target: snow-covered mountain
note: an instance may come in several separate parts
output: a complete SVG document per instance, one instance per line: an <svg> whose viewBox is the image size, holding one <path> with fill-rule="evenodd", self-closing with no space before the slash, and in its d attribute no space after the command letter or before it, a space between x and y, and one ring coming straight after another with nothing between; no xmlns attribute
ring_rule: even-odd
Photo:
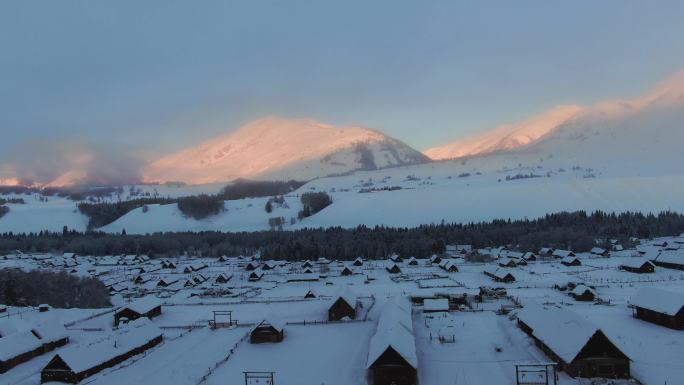
<svg viewBox="0 0 684 385"><path fill-rule="evenodd" d="M519 147L469 159L472 165L512 168L521 165L529 167L562 168L580 167L593 169L597 172L623 176L664 175L684 175L684 154L681 149L684 138L684 70L658 85L642 96L634 99L605 101L589 107L579 109L570 117L533 141Z"/></svg>
<svg viewBox="0 0 684 385"><path fill-rule="evenodd" d="M589 107L561 106L520 123L503 125L488 132L479 134L445 145L429 149L423 152L434 160L479 156L494 153L510 153L516 159L532 158L539 159L557 158L555 163L582 164L593 163L593 166L607 166L614 169L632 167L631 162L639 158L639 164L646 162L654 166L668 167L673 164L668 159L679 154L679 145L684 133L684 70L661 83L644 95L636 99L605 101ZM630 165L615 160L624 158ZM492 159L502 159L499 155Z"/></svg>
<svg viewBox="0 0 684 385"><path fill-rule="evenodd" d="M195 184L232 181L239 178L258 179L295 179L306 180L324 176L342 174L357 170L368 170L426 162L427 157L403 143L376 131L360 127L347 127L339 128L307 119L264 118L248 124L226 135L211 139L197 146L174 153L152 162L142 171L145 182L160 182L179 181Z"/></svg>
<svg viewBox="0 0 684 385"><path fill-rule="evenodd" d="M490 131L475 134L448 144L431 148L424 151L425 155L434 160L439 160L486 154L501 151L513 149L532 143L555 129L583 111L582 107L571 105L557 107L549 111L519 123L501 125Z"/></svg>

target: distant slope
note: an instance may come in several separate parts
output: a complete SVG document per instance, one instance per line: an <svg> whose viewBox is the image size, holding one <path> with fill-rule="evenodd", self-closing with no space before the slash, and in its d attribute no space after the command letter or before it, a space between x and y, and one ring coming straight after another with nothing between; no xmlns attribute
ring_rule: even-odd
<svg viewBox="0 0 684 385"><path fill-rule="evenodd" d="M308 119L289 120L278 118L264 118L248 124L229 134L211 139L197 146L164 157L153 162L142 171L145 182L158 182L179 181L196 184L231 181L239 178L258 179L292 179L305 180L323 176L345 173L356 170L366 170L426 162L428 158L401 142L376 131L360 127L350 127L338 128Z"/></svg>
<svg viewBox="0 0 684 385"><path fill-rule="evenodd" d="M615 162L616 156L623 159L626 151L633 151L631 159L635 156L649 157L648 163L667 165L665 154L672 155L674 145L681 143L684 117L684 70L661 83L641 97L635 99L606 101L589 107L561 106L520 123L503 125L485 133L479 134L446 145L424 150L426 155L435 160L478 156L501 152L527 152L544 158L559 157L570 163L593 161L595 166Z"/></svg>
<svg viewBox="0 0 684 385"><path fill-rule="evenodd" d="M434 160L439 160L486 154L499 151L515 149L534 142L543 136L557 128L582 112L582 107L571 105L557 107L545 113L522 122L513 124L505 124L485 133L479 133L451 143L425 150L424 154Z"/></svg>

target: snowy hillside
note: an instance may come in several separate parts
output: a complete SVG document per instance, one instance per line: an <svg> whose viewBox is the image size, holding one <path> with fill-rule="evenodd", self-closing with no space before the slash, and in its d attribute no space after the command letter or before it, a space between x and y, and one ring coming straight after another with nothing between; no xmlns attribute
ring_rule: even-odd
<svg viewBox="0 0 684 385"><path fill-rule="evenodd" d="M521 123L501 126L493 130L445 145L426 150L425 154L434 159L446 159L482 155L499 152L505 152L504 159L518 159L527 163L550 161L555 164L564 166L571 163L590 164L595 167L608 167L614 170L640 170L645 160L650 168L672 169L679 151L678 145L684 136L684 70L661 83L641 97L629 100L615 100L602 102L590 107L562 106Z"/></svg>
<svg viewBox="0 0 684 385"><path fill-rule="evenodd" d="M317 177L345 173L355 170L380 168L424 162L428 158L406 145L379 132L359 127L338 128L307 119L289 120L277 118L264 118L246 125L235 131L221 137L211 139L195 147L166 156L153 162L143 170L144 179L149 182L181 181L194 184L231 181L239 178L260 179L288 179L307 180Z"/></svg>
<svg viewBox="0 0 684 385"><path fill-rule="evenodd" d="M431 148L424 151L427 156L434 160L439 160L486 154L518 148L534 142L555 129L583 111L580 106L561 106L520 123L502 125L488 132L475 134L460 140L444 145Z"/></svg>

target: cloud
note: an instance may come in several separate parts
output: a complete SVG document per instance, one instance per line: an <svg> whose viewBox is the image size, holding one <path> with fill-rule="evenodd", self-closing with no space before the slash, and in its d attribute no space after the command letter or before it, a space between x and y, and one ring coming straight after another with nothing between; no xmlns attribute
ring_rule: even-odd
<svg viewBox="0 0 684 385"><path fill-rule="evenodd" d="M57 141L35 140L19 146L10 153L9 161L0 166L0 178L16 178L26 184L61 186L78 184L85 185L115 185L135 183L140 181L140 170L144 162L127 154L123 149L118 149L111 146L100 146L88 145L72 138Z"/></svg>

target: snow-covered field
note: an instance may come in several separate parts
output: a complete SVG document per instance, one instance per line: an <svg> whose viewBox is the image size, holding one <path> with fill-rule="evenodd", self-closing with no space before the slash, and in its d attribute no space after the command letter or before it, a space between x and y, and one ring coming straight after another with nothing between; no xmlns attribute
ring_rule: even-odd
<svg viewBox="0 0 684 385"><path fill-rule="evenodd" d="M417 354L419 384L469 384L498 385L515 384L515 364L551 362L517 326L514 315L519 304L553 304L569 310L594 323L630 358L632 375L644 385L676 384L684 381L684 333L634 318L628 304L630 298L642 287L658 287L684 296L684 271L657 267L652 274L637 274L619 270L620 265L635 258L636 250L624 250L607 258L580 252L581 266L564 266L556 259L534 261L525 266L501 268L515 276L516 282L498 283L482 273L496 263L469 263L460 258L454 260L460 271L449 273L427 260L419 260L416 267L400 262L401 274L389 274L385 268L389 261L365 261L352 276L341 276L341 270L348 262L314 263L313 281L288 283L288 278L301 277L301 263L271 262L278 265L257 281L251 281L245 267L250 258L229 257L224 260L177 258L163 261L175 263L175 267L161 267L161 261L129 257L75 257L76 265L67 269L75 275L96 275L112 289L113 309L55 309L42 313L30 308L9 308L9 317L0 317L0 331L9 322L20 326L52 322L66 325L71 341L67 346L37 357L0 376L1 384L38 384L40 371L56 352L110 332L113 325L113 310L142 295L159 296L163 304L161 314L151 320L164 331L164 341L146 352L86 379L83 383L106 384L219 384L244 382L244 371L275 371L276 385L367 384L369 380L366 364L370 341L388 299L397 296L425 297L467 295L469 305L446 313L424 313L419 300L412 307L413 338ZM327 309L337 297L352 290L358 301L357 316L353 322L327 323ZM281 343L251 344L246 337L253 326L265 319L284 323L284 339ZM48 257L25 254L7 256L0 260L0 267L39 268L59 269L50 262L65 260L63 256ZM570 282L592 286L597 298L591 302L579 302L556 288ZM214 330L208 327L214 311L230 311L238 326ZM508 297L484 297L482 303L475 298L482 286L506 288ZM574 379L561 372L559 380L560 385L589 384L588 380ZM208 266L196 272L183 272L187 266ZM216 283L219 274L231 277L227 283ZM165 288L156 284L163 279L172 283ZM188 280L202 276L204 281L188 284ZM453 338L453 342L439 342L440 337ZM512 311L499 315L502 305ZM315 298L304 298L309 291ZM141 276L143 282L133 282Z"/></svg>
<svg viewBox="0 0 684 385"><path fill-rule="evenodd" d="M452 161L354 173L350 175L313 180L285 197L285 205L275 205L271 213L266 212L265 207L268 198L253 198L225 201L225 212L201 220L185 217L175 205L149 205L147 210L135 209L100 230L107 232L121 232L124 228L128 234L141 234L162 231L253 231L270 229L269 218L284 217L285 229L334 226L353 227L363 225L415 226L428 223L486 221L502 218L536 218L552 212L581 210L614 212L635 211L658 213L665 210L684 211L684 176L650 173L637 176L627 176L614 173L605 175L596 170L541 167L530 164L497 169L487 158L464 163ZM10 212L0 219L0 232L22 232L46 230L61 231L63 226L81 231L87 226L87 218L77 210L77 203L64 198L52 197L46 203L29 196L24 198L27 204L9 204ZM136 186L142 191L164 197L174 197L218 192L222 186L214 184L201 186ZM297 214L303 208L298 196L307 191L324 191L331 195L334 203L313 216L298 221ZM509 180L505 178L531 173L540 177ZM376 191L390 187L401 188L390 191ZM371 192L359 192L363 189L377 189ZM124 194L121 199L135 198ZM111 202L120 197L110 197Z"/></svg>

